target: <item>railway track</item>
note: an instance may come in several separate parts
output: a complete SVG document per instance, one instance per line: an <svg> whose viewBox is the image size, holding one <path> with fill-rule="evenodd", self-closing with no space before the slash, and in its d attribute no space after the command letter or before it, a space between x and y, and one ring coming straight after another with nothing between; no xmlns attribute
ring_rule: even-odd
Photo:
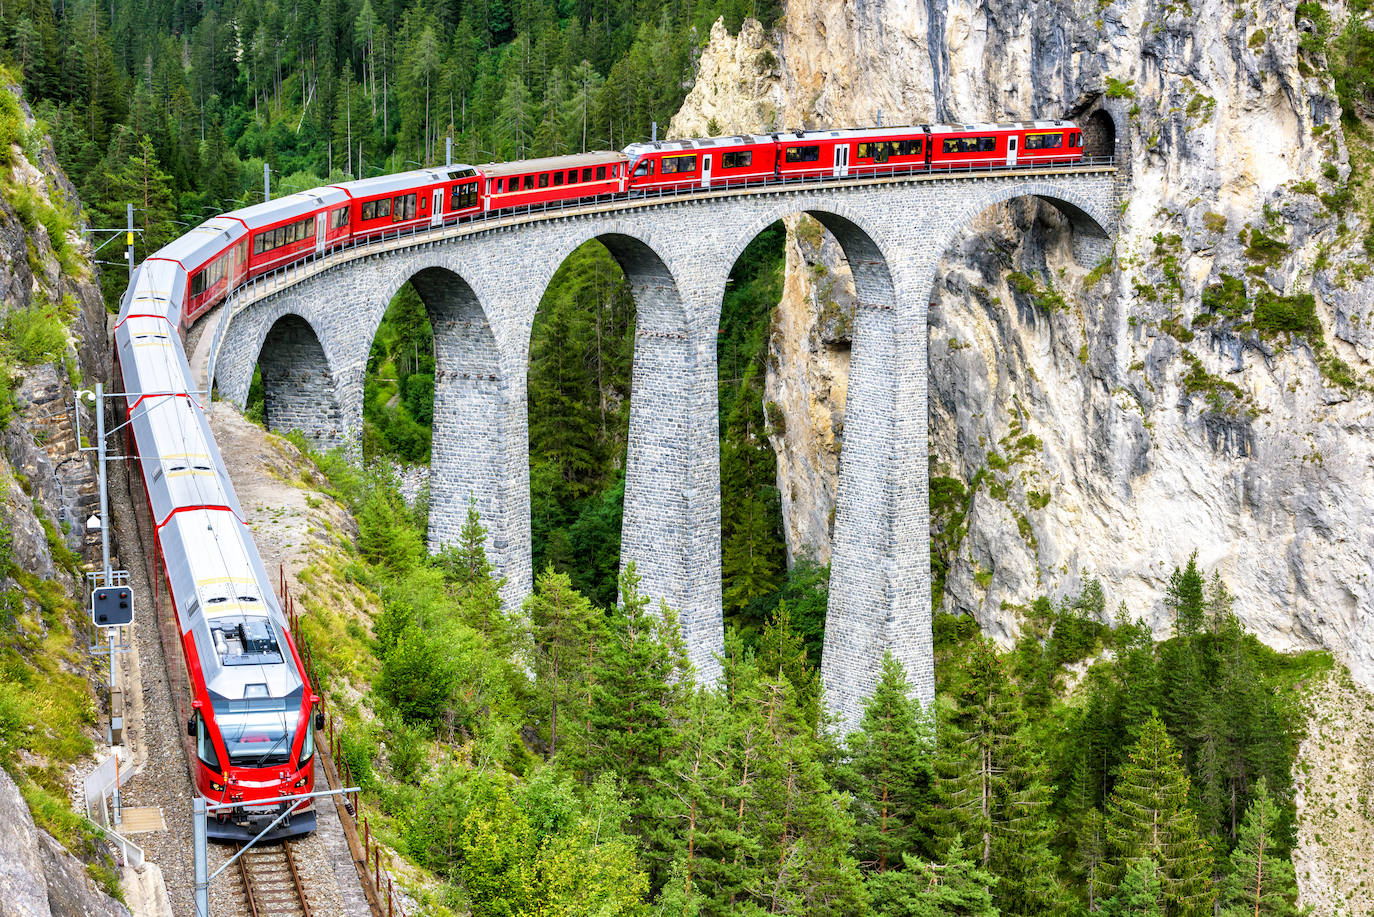
<svg viewBox="0 0 1374 917"><path fill-rule="evenodd" d="M290 841L277 845L252 847L237 860L246 898L246 912L254 917L313 917L292 850Z"/></svg>

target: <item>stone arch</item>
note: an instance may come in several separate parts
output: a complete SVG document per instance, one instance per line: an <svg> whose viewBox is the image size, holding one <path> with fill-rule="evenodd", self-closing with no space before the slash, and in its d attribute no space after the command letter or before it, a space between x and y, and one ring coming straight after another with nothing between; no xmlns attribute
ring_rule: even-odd
<svg viewBox="0 0 1374 917"><path fill-rule="evenodd" d="M819 221L840 244L854 281L856 300L832 545L830 593L820 665L828 704L845 730L857 727L866 698L872 695L885 653L890 651L906 668L917 696L927 704L934 696L929 597L928 510L926 502L925 303L929 280L923 276L924 257L920 249L898 261L884 247L909 244L911 214L856 212L843 199L806 197L789 200L746 226L723 262L727 272L751 239L779 217L803 212Z"/></svg>
<svg viewBox="0 0 1374 917"><path fill-rule="evenodd" d="M498 345L486 310L467 279L438 259L426 258L419 263L411 259L385 284L378 314L369 331L373 337L391 300L407 281L412 284L426 310L433 334L435 375L429 493L430 504L428 542L431 552L458 540L470 503L474 504L487 531L487 550L496 569L523 586L518 559L510 557L512 521L508 497L506 381Z"/></svg>
<svg viewBox="0 0 1374 917"><path fill-rule="evenodd" d="M983 212L997 205L1019 198L1036 198L1052 205L1068 222L1071 228L1075 260L1084 265L1094 265L1110 252L1110 228L1114 226L1114 216L1081 195L1073 187L1049 182L1028 182L1017 180L993 180L982 194L972 195L963 207L952 212L947 220L942 221L930 240L930 250L937 259L952 246L960 233Z"/></svg>
<svg viewBox="0 0 1374 917"><path fill-rule="evenodd" d="M346 436L340 408L338 387L332 364L318 335L308 320L293 311L280 316L265 330L259 343L257 364L260 369L264 396L264 419L269 429L281 433L299 430L320 449L329 449L345 444Z"/></svg>
<svg viewBox="0 0 1374 917"><path fill-rule="evenodd" d="M716 425L714 338L709 352L698 338L703 336L688 307L688 294L650 232L617 220L597 233L570 233L552 253L540 294L568 256L592 239L603 244L625 274L635 305L635 325L620 556L621 569L633 562L640 577L640 591L654 602L663 601L676 612L699 678L713 682L720 668L714 656L724 646L720 617L718 455L714 453Z"/></svg>

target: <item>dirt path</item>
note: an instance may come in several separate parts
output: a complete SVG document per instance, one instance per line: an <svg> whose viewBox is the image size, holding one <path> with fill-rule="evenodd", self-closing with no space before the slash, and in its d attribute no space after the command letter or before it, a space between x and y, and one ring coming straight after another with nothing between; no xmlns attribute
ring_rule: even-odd
<svg viewBox="0 0 1374 917"><path fill-rule="evenodd" d="M1301 744L1294 774L1298 815L1297 843L1292 856L1300 890L1300 904L1312 906L1312 914L1333 917L1368 917L1374 913L1374 770L1374 696L1355 685L1347 672L1338 668L1312 690L1309 729Z"/></svg>

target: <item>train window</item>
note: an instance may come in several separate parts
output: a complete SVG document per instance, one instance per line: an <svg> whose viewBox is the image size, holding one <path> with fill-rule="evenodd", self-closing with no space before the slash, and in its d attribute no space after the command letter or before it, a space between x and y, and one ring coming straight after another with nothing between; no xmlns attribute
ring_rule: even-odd
<svg viewBox="0 0 1374 917"><path fill-rule="evenodd" d="M996 147L996 136L986 136L984 137L964 137L948 138L943 141L943 152L948 153L959 153L992 152Z"/></svg>
<svg viewBox="0 0 1374 917"><path fill-rule="evenodd" d="M195 715L196 729L196 740L197 756L202 763L217 773L224 772L203 718L198 711Z"/></svg>
<svg viewBox="0 0 1374 917"><path fill-rule="evenodd" d="M1063 133L1058 133L1025 134L1023 149L1027 150L1050 149L1059 149L1063 144Z"/></svg>
<svg viewBox="0 0 1374 917"><path fill-rule="evenodd" d="M653 174L653 160L645 159L638 164L633 174L637 177L649 176Z"/></svg>
<svg viewBox="0 0 1374 917"><path fill-rule="evenodd" d="M205 279L205 271L201 271L192 276L190 287L190 295L196 296L204 292L206 286Z"/></svg>
<svg viewBox="0 0 1374 917"><path fill-rule="evenodd" d="M661 161L661 174L689 173L696 170L696 155L680 155L678 156L664 156Z"/></svg>
<svg viewBox="0 0 1374 917"><path fill-rule="evenodd" d="M601 166L596 168L596 180L605 180L606 176L606 166Z"/></svg>
<svg viewBox="0 0 1374 917"><path fill-rule="evenodd" d="M548 187L550 175L549 173L541 173L538 177L538 187L542 189Z"/></svg>
<svg viewBox="0 0 1374 917"><path fill-rule="evenodd" d="M385 198L383 199L365 202L362 206L361 219L366 220L377 219L389 217L391 213L391 198Z"/></svg>
<svg viewBox="0 0 1374 917"><path fill-rule="evenodd" d="M554 179L553 183L555 187L561 187L564 183L565 175L563 171L554 173Z"/></svg>
<svg viewBox="0 0 1374 917"><path fill-rule="evenodd" d="M923 141L918 139L899 141L897 155L906 156L921 155L923 151Z"/></svg>
<svg viewBox="0 0 1374 917"><path fill-rule="evenodd" d="M458 210L476 205L477 199L477 183L469 183L452 187L450 197L450 210Z"/></svg>
<svg viewBox="0 0 1374 917"><path fill-rule="evenodd" d="M581 181L585 183L591 181L593 177L593 169L589 167L583 169L581 173Z"/></svg>
<svg viewBox="0 0 1374 917"><path fill-rule="evenodd" d="M413 193L403 195L399 195L394 198L394 207L392 213L392 223L409 220L415 218L417 194Z"/></svg>
<svg viewBox="0 0 1374 917"><path fill-rule="evenodd" d="M820 153L818 144L808 146L788 146L785 151L785 162L790 163L819 162Z"/></svg>
<svg viewBox="0 0 1374 917"><path fill-rule="evenodd" d="M534 182L535 180L533 175L525 175L523 179L523 190L529 191L534 189Z"/></svg>
<svg viewBox="0 0 1374 917"><path fill-rule="evenodd" d="M332 231L348 226L349 211L349 207L342 207L330 211L329 227Z"/></svg>
<svg viewBox="0 0 1374 917"><path fill-rule="evenodd" d="M721 159L722 167L728 169L749 167L752 163L752 151L746 150L744 151L734 151L724 152Z"/></svg>
<svg viewBox="0 0 1374 917"><path fill-rule="evenodd" d="M578 180L578 170L572 169L567 171L567 183L572 184L576 183Z"/></svg>

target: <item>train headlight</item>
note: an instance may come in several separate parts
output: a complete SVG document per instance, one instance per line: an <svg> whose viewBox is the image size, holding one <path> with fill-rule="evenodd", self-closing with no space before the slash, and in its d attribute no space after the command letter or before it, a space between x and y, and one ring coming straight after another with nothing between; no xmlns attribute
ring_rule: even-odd
<svg viewBox="0 0 1374 917"><path fill-rule="evenodd" d="M298 781L294 784L295 788L301 788L305 786L307 782L308 777L303 775Z"/></svg>
<svg viewBox="0 0 1374 917"><path fill-rule="evenodd" d="M213 791L219 792L223 792L226 788L222 785L213 781L210 781L210 786Z"/></svg>

